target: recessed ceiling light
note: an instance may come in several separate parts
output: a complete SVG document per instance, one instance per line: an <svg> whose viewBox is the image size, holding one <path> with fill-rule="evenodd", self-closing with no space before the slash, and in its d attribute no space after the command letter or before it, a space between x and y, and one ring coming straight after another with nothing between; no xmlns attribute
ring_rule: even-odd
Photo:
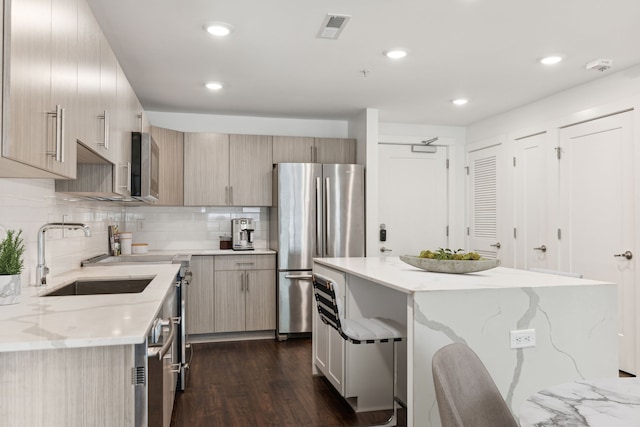
<svg viewBox="0 0 640 427"><path fill-rule="evenodd" d="M459 98L451 101L454 104L460 106L464 105L468 103L468 99L463 98Z"/></svg>
<svg viewBox="0 0 640 427"><path fill-rule="evenodd" d="M225 23L221 22L214 22L205 24L203 28L209 33L216 36L223 37L228 35L232 32L233 28L230 24Z"/></svg>
<svg viewBox="0 0 640 427"><path fill-rule="evenodd" d="M406 49L398 48L394 48L396 49L392 49L384 51L383 54L389 58L394 59L398 59L403 58L407 56L408 52Z"/></svg>
<svg viewBox="0 0 640 427"><path fill-rule="evenodd" d="M545 65L553 65L558 63L562 61L564 56L560 55L551 55L540 59L539 62Z"/></svg>
<svg viewBox="0 0 640 427"><path fill-rule="evenodd" d="M223 86L221 83L217 82L209 82L204 85L209 89L215 91L220 90Z"/></svg>

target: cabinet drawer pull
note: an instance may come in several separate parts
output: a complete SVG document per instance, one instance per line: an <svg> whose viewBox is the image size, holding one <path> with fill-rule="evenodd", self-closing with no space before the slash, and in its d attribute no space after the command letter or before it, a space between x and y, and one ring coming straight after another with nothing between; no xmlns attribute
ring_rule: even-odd
<svg viewBox="0 0 640 427"><path fill-rule="evenodd" d="M236 262L236 265L252 265L256 263L253 262Z"/></svg>

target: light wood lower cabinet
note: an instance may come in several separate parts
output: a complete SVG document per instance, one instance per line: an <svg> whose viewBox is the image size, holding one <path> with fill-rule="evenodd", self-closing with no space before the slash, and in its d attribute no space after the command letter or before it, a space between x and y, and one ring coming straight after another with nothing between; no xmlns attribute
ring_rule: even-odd
<svg viewBox="0 0 640 427"><path fill-rule="evenodd" d="M192 277L188 286L186 315L186 320L187 334L204 334L214 332L214 313L213 309L214 295L214 256L191 256L190 269L192 273Z"/></svg>
<svg viewBox="0 0 640 427"><path fill-rule="evenodd" d="M192 256L190 265L193 276L189 286L187 305L187 334L192 335L237 332L275 330L276 310L276 286L275 255L222 255L220 256Z"/></svg>
<svg viewBox="0 0 640 427"><path fill-rule="evenodd" d="M268 330L275 329L275 255L238 255L232 256L216 257L215 270L215 332L230 332Z"/></svg>

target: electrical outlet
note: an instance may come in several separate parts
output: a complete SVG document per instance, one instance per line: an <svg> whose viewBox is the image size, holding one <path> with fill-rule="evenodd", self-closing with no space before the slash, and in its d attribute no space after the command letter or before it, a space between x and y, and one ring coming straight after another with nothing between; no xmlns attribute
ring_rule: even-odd
<svg viewBox="0 0 640 427"><path fill-rule="evenodd" d="M527 329L523 330L516 330L510 331L510 336L511 348L513 349L529 347L534 347L536 344L535 329Z"/></svg>

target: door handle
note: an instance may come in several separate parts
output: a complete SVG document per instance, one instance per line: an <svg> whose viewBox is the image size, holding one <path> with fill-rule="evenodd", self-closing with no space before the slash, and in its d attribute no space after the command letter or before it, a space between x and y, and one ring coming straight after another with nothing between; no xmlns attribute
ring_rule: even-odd
<svg viewBox="0 0 640 427"><path fill-rule="evenodd" d="M284 277L286 278L284 279L295 280L312 280L313 278L313 276L309 274L293 275L286 274Z"/></svg>
<svg viewBox="0 0 640 427"><path fill-rule="evenodd" d="M541 247L536 247L532 249L534 250L538 250L544 253L545 251L546 253L547 247L544 245L539 246Z"/></svg>
<svg viewBox="0 0 640 427"><path fill-rule="evenodd" d="M628 260L631 260L633 256L632 252L627 250L623 253L619 254L614 254L614 257L624 257Z"/></svg>
<svg viewBox="0 0 640 427"><path fill-rule="evenodd" d="M501 244L499 242L495 244L492 244L489 246L493 247L497 247L495 248L499 249L501 248Z"/></svg>
<svg viewBox="0 0 640 427"><path fill-rule="evenodd" d="M380 252L384 253L385 252L391 252L392 250L393 249L389 249L383 246L380 248Z"/></svg>

